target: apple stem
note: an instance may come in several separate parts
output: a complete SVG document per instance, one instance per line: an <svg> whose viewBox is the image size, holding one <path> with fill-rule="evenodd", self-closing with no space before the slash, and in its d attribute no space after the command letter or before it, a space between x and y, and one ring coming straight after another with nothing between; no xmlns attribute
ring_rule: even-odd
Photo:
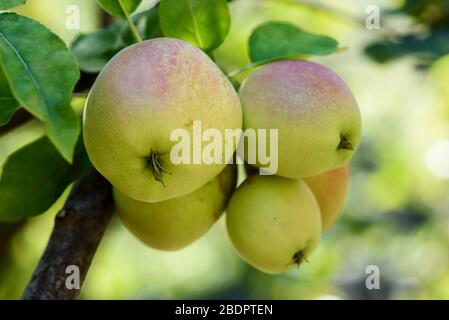
<svg viewBox="0 0 449 320"><path fill-rule="evenodd" d="M337 148L337 149L354 150L354 148L350 141L344 136L341 136L341 139L339 144Z"/></svg>
<svg viewBox="0 0 449 320"><path fill-rule="evenodd" d="M147 159L147 162L151 169L154 179L159 182L165 187L166 187L164 182L163 179L163 174L172 174L166 170L162 161L160 157L161 155L152 151L151 151L150 155Z"/></svg>

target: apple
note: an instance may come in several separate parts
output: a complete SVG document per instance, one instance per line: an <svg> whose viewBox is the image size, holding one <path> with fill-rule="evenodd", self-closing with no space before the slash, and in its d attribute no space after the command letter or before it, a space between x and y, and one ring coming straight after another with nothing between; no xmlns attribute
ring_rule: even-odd
<svg viewBox="0 0 449 320"><path fill-rule="evenodd" d="M319 205L322 219L322 228L323 232L329 229L335 222L339 216L346 202L348 192L350 172L348 164L344 166L315 176L306 178L304 180L315 196Z"/></svg>
<svg viewBox="0 0 449 320"><path fill-rule="evenodd" d="M207 55L199 49L184 41L170 38L158 38L133 45L123 50L111 59L98 76L89 94L84 111L83 130L84 141L90 159L97 170L125 195L140 201L157 202L185 195L198 189L215 177L222 171L232 156L232 151L229 156L218 163L174 163L170 154L172 149L178 142L171 139L172 133L176 130L183 129L193 133L193 123L200 123L203 130L215 129L224 136L225 129L242 129L242 111L238 95L227 78ZM238 138L231 146L234 151L238 142Z"/></svg>
<svg viewBox="0 0 449 320"><path fill-rule="evenodd" d="M272 63L264 66L254 72L244 81L239 92L242 104L244 121L243 125L244 129L278 129L278 166L277 175L292 178L301 178L318 174L345 165L352 156L359 145L361 133L361 116L356 100L348 87L334 72L323 66L312 62L296 60L286 60ZM250 163L261 168L260 162ZM248 157L245 152L245 159L248 163Z"/></svg>
<svg viewBox="0 0 449 320"><path fill-rule="evenodd" d="M128 197L114 187L113 192L117 213L124 224L137 238L150 247L161 250L173 251L186 247L205 234L221 216L236 185L237 173L235 165L228 165L218 176L199 189L187 195L159 202L151 203L138 201Z"/></svg>
<svg viewBox="0 0 449 320"><path fill-rule="evenodd" d="M318 245L321 233L321 218L318 203L310 190L302 180L285 178L276 176L266 176L252 175L247 178L231 197L226 216L228 233L231 240L241 257L255 268L270 274L282 273L290 268L300 265L303 260L307 260Z"/></svg>

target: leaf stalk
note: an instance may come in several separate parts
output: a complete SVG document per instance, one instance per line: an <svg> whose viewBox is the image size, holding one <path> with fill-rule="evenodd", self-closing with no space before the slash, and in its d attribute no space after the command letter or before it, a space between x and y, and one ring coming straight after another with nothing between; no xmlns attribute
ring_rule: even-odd
<svg viewBox="0 0 449 320"><path fill-rule="evenodd" d="M118 2L125 16L130 29L133 36L137 44L138 43L143 41L143 40L136 27L129 14L126 10L122 2L122 0L118 0Z"/></svg>

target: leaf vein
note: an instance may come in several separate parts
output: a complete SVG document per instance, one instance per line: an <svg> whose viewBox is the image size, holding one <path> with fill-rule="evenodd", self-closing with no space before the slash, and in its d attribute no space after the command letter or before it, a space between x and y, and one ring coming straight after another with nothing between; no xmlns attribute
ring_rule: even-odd
<svg viewBox="0 0 449 320"><path fill-rule="evenodd" d="M188 0L187 0L187 4L190 14L191 14L194 27L195 36L198 43L201 48L204 48L204 43L199 32L198 23L196 19L192 5L190 1Z"/></svg>

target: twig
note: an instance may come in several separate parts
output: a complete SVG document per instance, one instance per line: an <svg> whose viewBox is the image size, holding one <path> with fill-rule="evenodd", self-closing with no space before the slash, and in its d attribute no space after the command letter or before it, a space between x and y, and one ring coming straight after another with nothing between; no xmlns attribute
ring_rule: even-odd
<svg viewBox="0 0 449 320"><path fill-rule="evenodd" d="M56 216L54 228L44 253L21 299L28 300L51 300L74 299L78 296L80 289L69 289L66 284L67 278L70 274L66 273L66 267L75 266L79 271L79 282L81 287L95 253L113 212L113 204L110 184L98 172L94 171L75 184L64 207Z"/></svg>

